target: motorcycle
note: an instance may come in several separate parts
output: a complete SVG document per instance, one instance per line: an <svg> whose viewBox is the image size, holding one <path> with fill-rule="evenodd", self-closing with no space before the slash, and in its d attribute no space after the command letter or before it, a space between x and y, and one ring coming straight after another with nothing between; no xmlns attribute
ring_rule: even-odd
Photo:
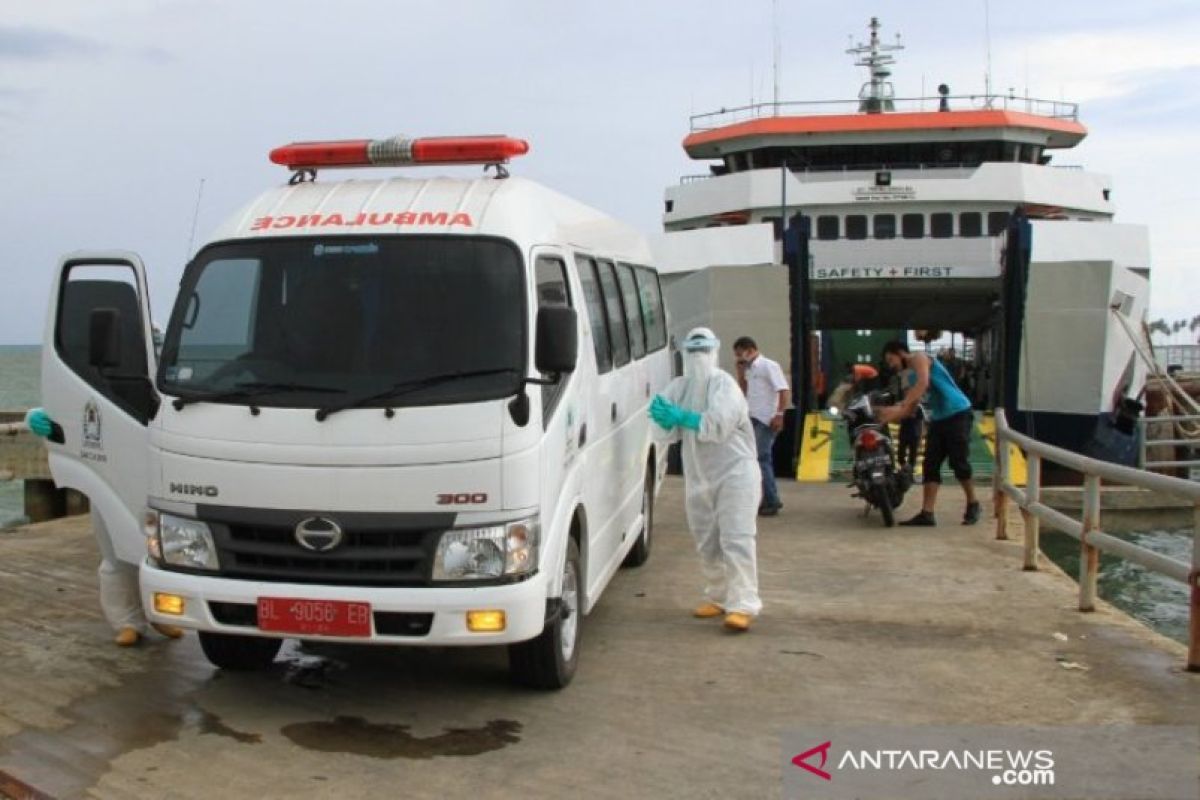
<svg viewBox="0 0 1200 800"><path fill-rule="evenodd" d="M866 500L866 514L872 507L878 508L886 527L895 526L895 510L901 503L904 495L914 482L910 471L897 469L894 448L887 426L878 422L872 406L890 402L890 394L880 391L863 391L852 398L844 408L830 405L829 411L832 415L841 417L846 423L854 453L851 485L857 490L855 496Z"/></svg>

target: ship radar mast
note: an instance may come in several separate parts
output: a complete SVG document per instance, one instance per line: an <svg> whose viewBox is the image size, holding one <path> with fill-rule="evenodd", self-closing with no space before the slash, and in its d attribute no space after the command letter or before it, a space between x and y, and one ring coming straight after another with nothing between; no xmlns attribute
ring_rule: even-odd
<svg viewBox="0 0 1200 800"><path fill-rule="evenodd" d="M855 65L869 68L870 80L861 87L859 94L860 103L858 111L866 113L878 113L894 110L894 87L887 79L892 75L890 67L896 62L890 53L905 48L899 43L900 35L896 34L896 44L881 43L879 36L880 24L877 17L872 17L869 26L871 32L869 41L848 49L845 53L859 57Z"/></svg>

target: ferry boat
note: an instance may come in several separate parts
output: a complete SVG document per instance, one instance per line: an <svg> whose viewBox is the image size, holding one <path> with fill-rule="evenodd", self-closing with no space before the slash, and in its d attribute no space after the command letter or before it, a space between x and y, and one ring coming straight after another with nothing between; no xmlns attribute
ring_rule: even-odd
<svg viewBox="0 0 1200 800"><path fill-rule="evenodd" d="M960 376L980 410L1003 404L1013 426L1052 444L1122 462L1133 458L1132 429L1148 366L1138 357L1149 296L1150 244L1145 226L1117 223L1111 178L1059 160L1088 135L1076 104L1008 95L957 95L941 84L935 97L897 97L890 79L899 43L884 43L877 18L872 18L869 40L847 50L870 75L855 100L760 103L695 115L682 145L689 156L707 165L706 173L686 176L665 191L664 231L655 245L676 336L697 324L711 325L725 341L751 334L766 353L792 367L800 416L817 411L823 394L852 363L878 360L883 341L918 330L961 334L966 344ZM791 236L804 263L789 277L784 242Z"/></svg>

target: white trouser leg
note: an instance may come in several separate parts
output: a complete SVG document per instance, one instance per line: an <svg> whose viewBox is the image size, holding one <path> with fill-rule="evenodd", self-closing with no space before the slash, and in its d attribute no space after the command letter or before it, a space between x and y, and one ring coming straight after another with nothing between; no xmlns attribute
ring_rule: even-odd
<svg viewBox="0 0 1200 800"><path fill-rule="evenodd" d="M704 591L706 599L724 609L726 600L726 572L722 555L717 517L712 502L712 494L708 491L690 491L686 493L685 508L689 527L695 540L697 552L701 560L701 566L706 585Z"/></svg>
<svg viewBox="0 0 1200 800"><path fill-rule="evenodd" d="M740 612L754 616L760 613L762 605L758 592L756 557L756 514L761 490L757 474L732 476L722 482L717 499L717 523L719 530L719 544L727 589L725 609L730 612Z"/></svg>
<svg viewBox="0 0 1200 800"><path fill-rule="evenodd" d="M100 515L93 510L91 514L92 527L101 555L101 561L98 569L100 600L103 613L115 631L129 626L141 633L146 633L146 623L140 599L137 566L117 559L106 527Z"/></svg>

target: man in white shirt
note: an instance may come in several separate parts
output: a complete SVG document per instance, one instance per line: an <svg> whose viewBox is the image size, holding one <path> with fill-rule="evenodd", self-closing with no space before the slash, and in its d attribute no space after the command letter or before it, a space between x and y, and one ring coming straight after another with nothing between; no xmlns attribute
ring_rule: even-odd
<svg viewBox="0 0 1200 800"><path fill-rule="evenodd" d="M782 507L776 485L773 463L773 447L776 436L784 425L784 414L791 401L791 395L787 381L779 364L760 353L754 340L746 335L735 340L733 347L737 363L737 380L746 396L756 441L758 460L762 475L762 503L759 510L760 516L776 516Z"/></svg>

